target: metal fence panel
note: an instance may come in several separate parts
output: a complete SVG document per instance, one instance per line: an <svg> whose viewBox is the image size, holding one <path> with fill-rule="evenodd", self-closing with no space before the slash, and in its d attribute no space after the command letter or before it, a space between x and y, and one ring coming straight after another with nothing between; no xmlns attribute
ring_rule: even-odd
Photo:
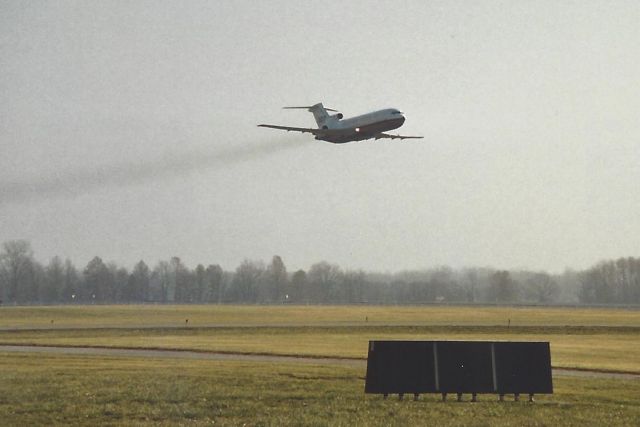
<svg viewBox="0 0 640 427"><path fill-rule="evenodd" d="M365 392L382 394L461 393L531 394L553 393L549 342L491 342L469 341L370 341L369 346Z"/></svg>
<svg viewBox="0 0 640 427"><path fill-rule="evenodd" d="M553 393L549 342L495 342L496 375L498 392L502 394L511 393Z"/></svg>
<svg viewBox="0 0 640 427"><path fill-rule="evenodd" d="M367 378L365 388L365 393L381 393L385 394L400 393L422 393L435 392L434 360L433 343L424 341L370 341L369 345L367 369Z"/></svg>

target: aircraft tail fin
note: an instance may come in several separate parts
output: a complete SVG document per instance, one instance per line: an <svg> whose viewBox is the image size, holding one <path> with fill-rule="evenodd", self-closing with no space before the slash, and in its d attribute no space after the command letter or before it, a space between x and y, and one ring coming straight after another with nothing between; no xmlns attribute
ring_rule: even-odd
<svg viewBox="0 0 640 427"><path fill-rule="evenodd" d="M319 129L327 127L327 123L331 117L327 111L336 112L338 111L329 108L325 108L321 102L312 106L292 107L282 107L285 109L305 109L313 114Z"/></svg>

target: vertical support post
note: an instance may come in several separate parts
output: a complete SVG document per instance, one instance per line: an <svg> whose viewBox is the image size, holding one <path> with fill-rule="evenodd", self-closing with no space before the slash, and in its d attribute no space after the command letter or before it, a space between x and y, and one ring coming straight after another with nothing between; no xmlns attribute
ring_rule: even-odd
<svg viewBox="0 0 640 427"><path fill-rule="evenodd" d="M491 356L492 372L493 388L494 392L497 391L497 385L498 387L497 380L496 364L495 351L495 343L491 343Z"/></svg>
<svg viewBox="0 0 640 427"><path fill-rule="evenodd" d="M477 393L472 393L471 403L472 402L477 402Z"/></svg>
<svg viewBox="0 0 640 427"><path fill-rule="evenodd" d="M516 402L520 400L520 396L519 393L514 393L514 401L516 401Z"/></svg>
<svg viewBox="0 0 640 427"><path fill-rule="evenodd" d="M529 402L534 402L534 393L530 393L529 396Z"/></svg>
<svg viewBox="0 0 640 427"><path fill-rule="evenodd" d="M457 393L457 400L458 402L462 402L462 393Z"/></svg>
<svg viewBox="0 0 640 427"><path fill-rule="evenodd" d="M446 402L447 398L447 393L442 393L442 401L445 402Z"/></svg>
<svg viewBox="0 0 640 427"><path fill-rule="evenodd" d="M439 374L438 361L437 342L434 342L433 345L434 368L435 390L439 392ZM446 396L446 392L443 395L443 400L445 400Z"/></svg>
<svg viewBox="0 0 640 427"><path fill-rule="evenodd" d="M414 401L418 401L419 399L419 393L414 393Z"/></svg>

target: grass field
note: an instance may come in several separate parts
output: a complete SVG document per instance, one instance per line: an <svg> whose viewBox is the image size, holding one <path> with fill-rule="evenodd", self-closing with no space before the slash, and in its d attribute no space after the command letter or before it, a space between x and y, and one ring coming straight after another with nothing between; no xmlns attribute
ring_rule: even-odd
<svg viewBox="0 0 640 427"><path fill-rule="evenodd" d="M18 330L0 331L0 343L103 346L186 349L269 354L366 358L367 342L372 339L479 340L550 341L554 367L577 368L640 373L640 314L639 310L508 307L473 307L323 306L73 306L51 307L4 307L0 309L0 328Z"/></svg>
<svg viewBox="0 0 640 427"><path fill-rule="evenodd" d="M412 425L640 425L640 380L554 377L554 395L540 396L534 405L523 402L496 403L495 396L481 396L480 403L439 402L436 396L424 396L419 402L390 400L364 394L364 368L342 366L316 366L276 363L39 354L0 353L0 425L98 425L187 425ZM0 342L9 343L147 348L170 348L253 353L365 358L369 339L401 339L550 340L553 366L640 373L640 318L637 311L626 310L472 307L315 307L201 306L76 306L72 307L0 307Z"/></svg>
<svg viewBox="0 0 640 427"><path fill-rule="evenodd" d="M637 426L640 421L640 381L555 378L555 394L538 398L535 404L509 401L500 404L494 395L481 395L478 403L440 402L437 396L422 396L420 401L390 399L385 401L380 396L363 394L363 371L358 368L233 362L212 362L192 360L148 359L0 354L0 417L3 425L310 425L486 425L525 426L548 425Z"/></svg>
<svg viewBox="0 0 640 427"><path fill-rule="evenodd" d="M0 307L0 329L35 328L81 328L183 326L187 323L192 326L308 326L373 325L384 326L401 325L424 326L446 326L459 325L466 326L529 326L625 326L640 327L640 310L526 307L442 306L246 306L211 305L122 305L118 306L80 306Z"/></svg>
<svg viewBox="0 0 640 427"><path fill-rule="evenodd" d="M532 329L484 327L468 328L426 327L289 327L285 328L263 327L140 329L68 330L0 332L0 343L51 345L197 350L262 354L309 356L328 356L366 359L369 339L473 340L550 341L554 367L591 369L618 372L640 372L640 330L630 329L559 328Z"/></svg>

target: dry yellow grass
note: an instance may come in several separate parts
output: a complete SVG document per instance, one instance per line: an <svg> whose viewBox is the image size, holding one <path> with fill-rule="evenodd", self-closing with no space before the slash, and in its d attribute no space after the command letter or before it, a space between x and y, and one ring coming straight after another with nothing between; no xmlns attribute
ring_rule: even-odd
<svg viewBox="0 0 640 427"><path fill-rule="evenodd" d="M458 307L424 306L415 307L373 306L134 306L0 307L0 327L14 331L0 331L0 342L58 345L185 349L250 353L327 356L366 358L367 342L374 339L475 340L551 341L553 366L632 372L640 372L640 311L613 309L596 309L508 307Z"/></svg>
<svg viewBox="0 0 640 427"><path fill-rule="evenodd" d="M94 346L114 347L175 349L267 354L366 358L369 339L419 340L495 340L518 341L549 341L551 345L553 366L565 367L640 373L640 337L636 333L623 330L604 332L584 330L549 329L535 332L535 328L512 328L507 332L505 328L483 327L465 330L460 330L436 327L401 327L387 328L381 327L353 328L347 327L245 328L170 329L126 330L117 329L95 330L25 331L20 332L0 333L0 342L47 345Z"/></svg>
<svg viewBox="0 0 640 427"><path fill-rule="evenodd" d="M114 305L110 306L84 306L0 307L0 329L59 328L67 328L184 326L188 318L188 325L197 326L225 325L268 326L321 325L328 326L351 325L465 325L493 326L497 325L528 326L623 326L640 327L640 310L579 308L455 306L271 306L204 305Z"/></svg>
<svg viewBox="0 0 640 427"><path fill-rule="evenodd" d="M363 369L354 367L269 363L224 362L181 359L167 359L57 355L4 354L0 352L0 418L2 425L87 425L173 426L178 425L354 425L358 426L419 425L455 426L468 425L537 426L577 425L582 426L637 426L640 419L640 381L632 381L561 377L554 380L554 395L538 395L535 403L506 401L501 404L494 395L480 395L478 403L441 402L438 395L423 395L418 402L394 398L385 400L376 395L364 395Z"/></svg>

